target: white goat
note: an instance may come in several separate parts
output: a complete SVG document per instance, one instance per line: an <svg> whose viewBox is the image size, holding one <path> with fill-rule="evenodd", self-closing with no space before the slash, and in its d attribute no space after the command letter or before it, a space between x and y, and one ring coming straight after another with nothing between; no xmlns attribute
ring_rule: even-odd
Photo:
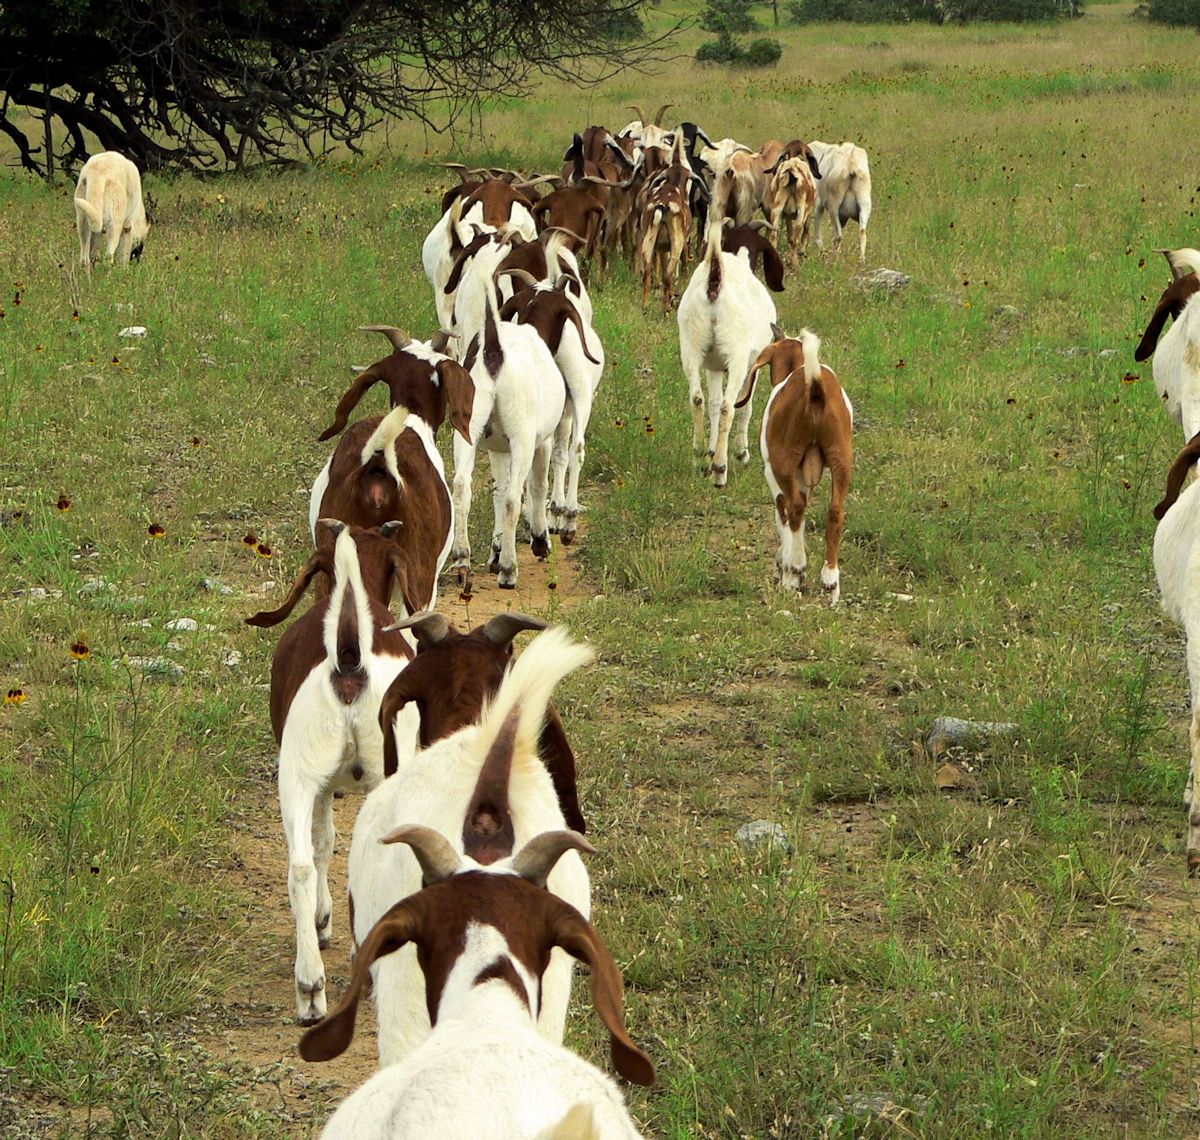
<svg viewBox="0 0 1200 1140"><path fill-rule="evenodd" d="M365 801L356 822L349 857L349 884L356 940L364 943L370 930L398 900L420 889L422 876L415 858L407 848L381 845L399 824L418 823L455 837L456 848L480 864L511 853L542 832L566 828L556 787L538 752L539 735L553 689L564 676L594 658L591 648L571 642L565 630L553 629L539 635L512 666L481 721L436 741L403 763ZM385 1066L404 1059L429 1034L430 1024L414 948L381 959L374 971L380 1062ZM538 1027L549 1041L562 1042L571 983L571 960L558 951L546 973ZM588 874L578 855L570 853L554 868L548 887L586 916L591 912ZM416 708L423 703L420 692L406 694Z"/></svg>
<svg viewBox="0 0 1200 1140"><path fill-rule="evenodd" d="M121 264L128 264L131 257L139 257L149 227L144 208L139 170L133 162L118 152L107 151L90 157L80 172L74 198L77 228L80 245L80 263L90 272L92 258L100 256L100 237L104 238L104 254L111 263L115 254Z"/></svg>
<svg viewBox="0 0 1200 1140"><path fill-rule="evenodd" d="M1184 800L1188 813L1187 866L1189 876L1196 876L1200 869L1200 804L1196 795L1200 766L1200 481L1193 481L1180 493L1188 472L1200 457L1200 434L1191 438L1174 461L1168 479L1166 496L1153 510L1159 522L1153 544L1153 557L1163 610L1184 629L1186 636L1186 657L1191 699L1191 714L1189 726L1190 766Z"/></svg>
<svg viewBox="0 0 1200 1140"><path fill-rule="evenodd" d="M324 523L336 537L331 563L324 562L321 550L309 561L281 610L249 617L247 623L264 627L283 619L318 570L332 571L333 591L291 626L277 644L272 666L270 700L272 724L280 749L278 775L280 806L289 855L288 891L296 924L297 951L295 977L298 1021L303 1025L318 1021L326 1014L325 976L320 949L331 944L332 902L327 877L335 836L331 802L335 791L373 789L383 779L383 739L378 720L380 703L389 685L413 656L402 632L384 632L394 622L385 605L392 588L391 572L402 555L385 528L354 532L334 519ZM415 709L404 709L394 728L399 756L412 756L420 717Z"/></svg>
<svg viewBox="0 0 1200 1140"><path fill-rule="evenodd" d="M734 402L749 368L762 349L774 339L775 305L766 287L754 276L746 256L721 252L722 225L718 215L713 214L704 255L691 278L678 307L681 362L688 383L693 419L693 446L698 455L705 451L704 418L706 385L709 423L707 454L715 485L722 488L727 482L729 439L732 425L736 430L737 459L744 464L749 461L748 425L753 405L749 401L734 415ZM701 380L702 369L707 376L707 385Z"/></svg>
<svg viewBox="0 0 1200 1140"><path fill-rule="evenodd" d="M844 223L853 219L859 226L859 264L865 263L867 228L872 208L871 176L866 151L852 143L830 144L813 140L807 145L817 160L821 175L817 185L817 198L813 218L813 228L818 248L823 249L821 230L823 215L827 212L831 219L834 231L833 250L840 249Z"/></svg>
<svg viewBox="0 0 1200 1140"><path fill-rule="evenodd" d="M455 538L451 553L452 565L469 575L471 554L468 530L476 449L487 449L493 476L494 529L489 570L497 571L500 588L515 589L517 574L515 534L524 493L528 495L531 547L537 558L545 557L550 550L546 509L548 474L555 431L563 416L566 400L565 381L548 348L534 328L498 320L499 300L493 274L503 249L483 250L477 255L455 301L455 331L466 350L461 360L476 385L469 435L471 443L460 437L454 437L454 479Z"/></svg>
<svg viewBox="0 0 1200 1140"><path fill-rule="evenodd" d="M445 837L425 827L399 828L389 839L409 845L421 866L425 889L397 904L382 917L360 949L350 990L336 1013L302 1037L300 1051L305 1060L324 1060L342 1053L352 1038L358 998L374 961L411 943L418 947L425 977L424 997L436 1023L430 1036L406 1061L385 1068L349 1097L327 1123L323 1140L476 1140L484 1134L511 1140L545 1140L590 1117L591 1135L604 1140L636 1140L640 1135L613 1081L583 1059L537 1034L535 1019L541 996L541 965L558 948L589 964L594 1005L609 1031L613 1064L625 1078L647 1086L654 1081L654 1066L630 1039L622 1019L621 973L598 933L578 911L542 887L562 852L592 850L581 835L562 831L539 835L511 856L486 868L458 853Z"/></svg>
<svg viewBox="0 0 1200 1140"><path fill-rule="evenodd" d="M1191 439L1200 429L1200 306L1192 300L1200 288L1200 251L1186 249L1163 251L1171 267L1173 280L1160 299L1134 355L1136 361L1143 362L1153 354L1152 370L1156 389L1163 400L1168 413L1183 429L1185 440ZM1169 316L1174 322L1164 336L1161 332Z"/></svg>

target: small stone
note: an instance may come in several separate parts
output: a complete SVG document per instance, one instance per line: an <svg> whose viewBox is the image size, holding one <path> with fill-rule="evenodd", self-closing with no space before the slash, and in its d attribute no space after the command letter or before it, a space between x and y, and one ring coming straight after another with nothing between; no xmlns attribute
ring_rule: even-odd
<svg viewBox="0 0 1200 1140"><path fill-rule="evenodd" d="M115 585L104 578L100 576L88 576L80 588L79 592L81 596L92 596L104 592L112 592L116 590Z"/></svg>
<svg viewBox="0 0 1200 1140"><path fill-rule="evenodd" d="M892 592L887 592L886 596L894 600L905 603L910 603L914 600L914 596L912 594Z"/></svg>
<svg viewBox="0 0 1200 1140"><path fill-rule="evenodd" d="M130 326L121 329L118 335L122 338L144 338L147 334L147 328L143 326Z"/></svg>
<svg viewBox="0 0 1200 1140"><path fill-rule="evenodd" d="M231 595L233 592L232 588L224 584L217 579L212 577L206 577L202 579L202 588L208 591L219 593L223 595Z"/></svg>
<svg viewBox="0 0 1200 1140"><path fill-rule="evenodd" d="M154 622L150 619L142 619L140 620L136 620L129 623L132 627L146 629L152 628Z"/></svg>
<svg viewBox="0 0 1200 1140"><path fill-rule="evenodd" d="M277 585L272 581L265 581L257 587L255 592L259 594L267 594L273 592Z"/></svg>
<svg viewBox="0 0 1200 1140"><path fill-rule="evenodd" d="M228 650L222 656L221 661L224 666L230 668L237 668L242 664L243 658L243 654L237 650Z"/></svg>
<svg viewBox="0 0 1200 1140"><path fill-rule="evenodd" d="M30 600L41 600L45 599L49 596L49 592L46 588L38 587L33 587L26 589L20 589L13 591L13 597L23 597Z"/></svg>
<svg viewBox="0 0 1200 1140"><path fill-rule="evenodd" d="M194 632L198 630L198 623L195 619L188 617L182 617L168 621L165 626L166 630L172 632Z"/></svg>
<svg viewBox="0 0 1200 1140"><path fill-rule="evenodd" d="M167 651L178 653L185 651L185 646L181 643L172 639L165 644L164 649Z"/></svg>
<svg viewBox="0 0 1200 1140"><path fill-rule="evenodd" d="M1112 348L1101 349L1098 355L1102 359L1110 359L1119 355L1120 350Z"/></svg>
<svg viewBox="0 0 1200 1140"><path fill-rule="evenodd" d="M875 288L890 291L895 291L905 288L910 284L911 278L908 274L885 268L879 268L868 272L857 273L852 279L853 283L861 289Z"/></svg>
<svg viewBox="0 0 1200 1140"><path fill-rule="evenodd" d="M760 819L744 825L738 829L736 836L749 850L757 850L765 843L769 849L778 849L784 854L791 854L792 846L782 825L769 821Z"/></svg>

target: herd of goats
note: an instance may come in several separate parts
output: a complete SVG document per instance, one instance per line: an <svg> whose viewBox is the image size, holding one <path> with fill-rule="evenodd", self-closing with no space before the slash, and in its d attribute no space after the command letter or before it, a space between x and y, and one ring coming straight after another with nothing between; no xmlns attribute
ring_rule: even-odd
<svg viewBox="0 0 1200 1140"><path fill-rule="evenodd" d="M280 607L246 619L260 628L282 623L311 584L317 600L280 638L271 668L270 713L279 751L278 787L289 858L288 891L296 926L295 991L303 1057L323 1061L348 1048L363 988L371 986L377 1011L380 1070L336 1109L325 1138L464 1137L488 1134L527 1140L640 1136L614 1081L562 1046L574 959L588 963L594 1008L609 1031L614 1068L633 1083L652 1084L655 1068L623 1026L621 974L590 918L586 825L578 800L575 757L551 697L558 682L594 656L562 630L522 614L502 613L464 635L434 611L439 576L446 565L470 576L469 514L476 449L487 450L493 478L494 527L489 566L503 589L517 584L516 527L523 510L535 557L575 538L586 430L605 360L580 259L600 272L618 249L640 258L645 306L657 273L669 309L677 274L690 254L697 263L677 305L681 357L693 413L693 443L718 487L726 483L731 432L739 461L748 462L750 401L760 369L771 368L759 442L777 521L781 585L805 586L804 509L827 466L833 483L820 582L835 605L841 592L837 559L852 464L852 406L809 330L789 338L779 329L770 290L782 289L784 243L794 259L811 223L857 221L862 261L872 200L866 154L852 143L770 142L755 151L728 138L715 144L693 123L661 128L663 109L614 133L598 125L574 136L560 176L527 178L513 171L462 169L422 250L440 327L427 342L382 325L393 351L356 375L321 440L341 437L311 491L310 522L315 548ZM1164 608L1187 629L1192 708L1187 869L1200 870L1200 806L1193 794L1200 765L1200 480L1182 489L1200 451L1200 251L1169 251L1172 276L1135 356L1154 359L1154 383L1189 440L1171 470L1153 551ZM330 947L333 904L327 876L335 838L332 799L345 790L368 792L355 822L348 864L349 917L355 948L352 982L328 1017L322 948ZM78 208L82 252L107 223L103 190L80 181L96 208ZM391 411L348 423L357 403L378 382L389 388ZM435 438L447 418L453 433L454 477L449 484ZM544 629L514 663L516 635Z"/></svg>
<svg viewBox="0 0 1200 1140"><path fill-rule="evenodd" d="M287 619L311 583L318 600L282 634L273 659L269 708L279 748L279 794L289 856L288 890L296 926L295 988L302 1055L314 1061L339 1055L352 1040L358 1001L369 983L376 1004L381 1071L336 1109L325 1137L474 1136L483 1129L512 1139L639 1136L614 1081L562 1046L574 958L589 966L594 1007L610 1033L614 1068L631 1081L649 1085L655 1069L623 1027L621 975L590 919L586 824L578 801L575 758L551 698L558 681L593 657L561 629L545 629L513 664L513 639L545 622L507 612L463 635L433 609L444 565L470 575L469 515L476 451L487 450L493 481L494 528L489 567L503 589L517 584L516 529L523 511L535 557L547 555L552 532L568 544L576 535L586 431L605 360L580 259L599 271L614 250L639 248L647 281L658 266L667 305L696 220L695 270L679 301L680 346L694 414L694 442L717 486L725 485L731 430L744 463L754 379L769 365L772 386L760 443L779 526L781 580L799 590L805 578L804 510L826 466L834 482L820 582L834 604L839 599L838 549L850 476L852 409L833 372L819 362L816 335L783 336L770 290L782 288L783 260L770 239L789 231L796 242L822 201L836 223L857 219L863 245L871 204L866 155L852 144L770 143L755 153L730 139L714 144L691 123L670 131L640 118L616 134L596 126L574 137L561 177L528 179L512 171L460 171L422 250L434 292L440 330L423 342L392 326L370 326L390 339L392 353L356 374L321 439L341 437L312 489L309 520L316 549L279 607L246 620L263 628ZM333 905L327 876L334 843L333 796L351 788L368 793L356 819L349 854L349 916L356 948L352 982L328 1017L322 948L330 946ZM349 422L354 409L375 383L388 386L391 411ZM435 438L447 419L453 434L454 475L449 484Z"/></svg>

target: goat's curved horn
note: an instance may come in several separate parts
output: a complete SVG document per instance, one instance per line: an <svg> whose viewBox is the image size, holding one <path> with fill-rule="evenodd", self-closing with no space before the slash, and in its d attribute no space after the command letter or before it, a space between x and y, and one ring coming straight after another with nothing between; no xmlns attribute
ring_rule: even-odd
<svg viewBox="0 0 1200 1140"><path fill-rule="evenodd" d="M637 113L639 121L644 125L647 121L644 110L638 105L628 105L628 109L634 110Z"/></svg>
<svg viewBox="0 0 1200 1140"><path fill-rule="evenodd" d="M495 616L486 623L482 630L483 635L493 644L504 647L508 647L517 634L526 630L539 630L546 629L548 625L545 621L519 613L506 613Z"/></svg>
<svg viewBox="0 0 1200 1140"><path fill-rule="evenodd" d="M512 859L512 868L519 875L538 886L545 886L547 878L561 856L571 849L587 854L595 854L595 848L579 833L567 830L542 833L526 843Z"/></svg>
<svg viewBox="0 0 1200 1140"><path fill-rule="evenodd" d="M380 842L386 844L402 842L410 846L422 869L424 886L429 886L456 873L461 868L461 857L446 838L432 828L416 825L406 825L395 829L382 838Z"/></svg>
<svg viewBox="0 0 1200 1140"><path fill-rule="evenodd" d="M542 282L524 269L517 267L498 270L495 276L498 279L504 276L509 276L514 277L526 284L532 286L536 286Z"/></svg>
<svg viewBox="0 0 1200 1140"><path fill-rule="evenodd" d="M394 326L382 325L358 326L359 331L378 332L386 336L396 350L400 350L406 347L412 339L406 331Z"/></svg>
<svg viewBox="0 0 1200 1140"><path fill-rule="evenodd" d="M1200 252L1190 248L1182 248L1178 249L1159 249L1155 251L1163 254L1166 258L1171 270L1173 279L1178 280L1189 273L1200 272Z"/></svg>
<svg viewBox="0 0 1200 1140"><path fill-rule="evenodd" d="M454 334L439 328L430 339L430 346L433 351L440 354L444 354L447 347Z"/></svg>
<svg viewBox="0 0 1200 1140"><path fill-rule="evenodd" d="M421 611L385 628L382 632L391 632L408 629L412 630L421 648L427 648L445 639L449 634L451 626L449 622L443 615L430 611Z"/></svg>
<svg viewBox="0 0 1200 1140"><path fill-rule="evenodd" d="M752 219L748 224L751 229L757 232L773 229L770 222L764 219Z"/></svg>
<svg viewBox="0 0 1200 1140"><path fill-rule="evenodd" d="M380 525L379 530L381 536L389 539L395 536L402 528L404 524L399 520L390 520Z"/></svg>
<svg viewBox="0 0 1200 1140"><path fill-rule="evenodd" d="M335 518L319 518L317 524L319 526L323 526L327 528L335 539L345 530L347 524Z"/></svg>
<svg viewBox="0 0 1200 1140"><path fill-rule="evenodd" d="M454 162L440 162L433 165L447 169L460 170L467 170L465 164Z"/></svg>
<svg viewBox="0 0 1200 1140"><path fill-rule="evenodd" d="M673 106L673 104L668 103L661 106L655 115L653 123L656 126L661 126L661 118L667 109Z"/></svg>

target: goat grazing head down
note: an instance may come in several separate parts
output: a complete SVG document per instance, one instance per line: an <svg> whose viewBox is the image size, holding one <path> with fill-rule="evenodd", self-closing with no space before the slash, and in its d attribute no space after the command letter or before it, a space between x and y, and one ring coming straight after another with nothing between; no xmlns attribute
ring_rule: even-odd
<svg viewBox="0 0 1200 1140"><path fill-rule="evenodd" d="M425 887L394 906L377 923L358 951L353 979L337 1010L301 1038L300 1053L308 1061L326 1060L341 1054L352 1040L358 1004L375 960L414 942L426 983L426 1000L432 1024L459 1012L482 986L505 987L533 1023L539 1009L541 978L554 948L559 947L591 968L593 1006L609 1030L614 1067L627 1079L646 1086L654 1083L654 1065L630 1038L623 1022L621 976L614 959L593 927L571 906L543 888L547 877L564 851L592 852L585 838L571 831L544 833L527 843L520 851L485 868L468 856L460 856L445 837L425 827L402 826L380 841L409 844L421 865Z"/></svg>

